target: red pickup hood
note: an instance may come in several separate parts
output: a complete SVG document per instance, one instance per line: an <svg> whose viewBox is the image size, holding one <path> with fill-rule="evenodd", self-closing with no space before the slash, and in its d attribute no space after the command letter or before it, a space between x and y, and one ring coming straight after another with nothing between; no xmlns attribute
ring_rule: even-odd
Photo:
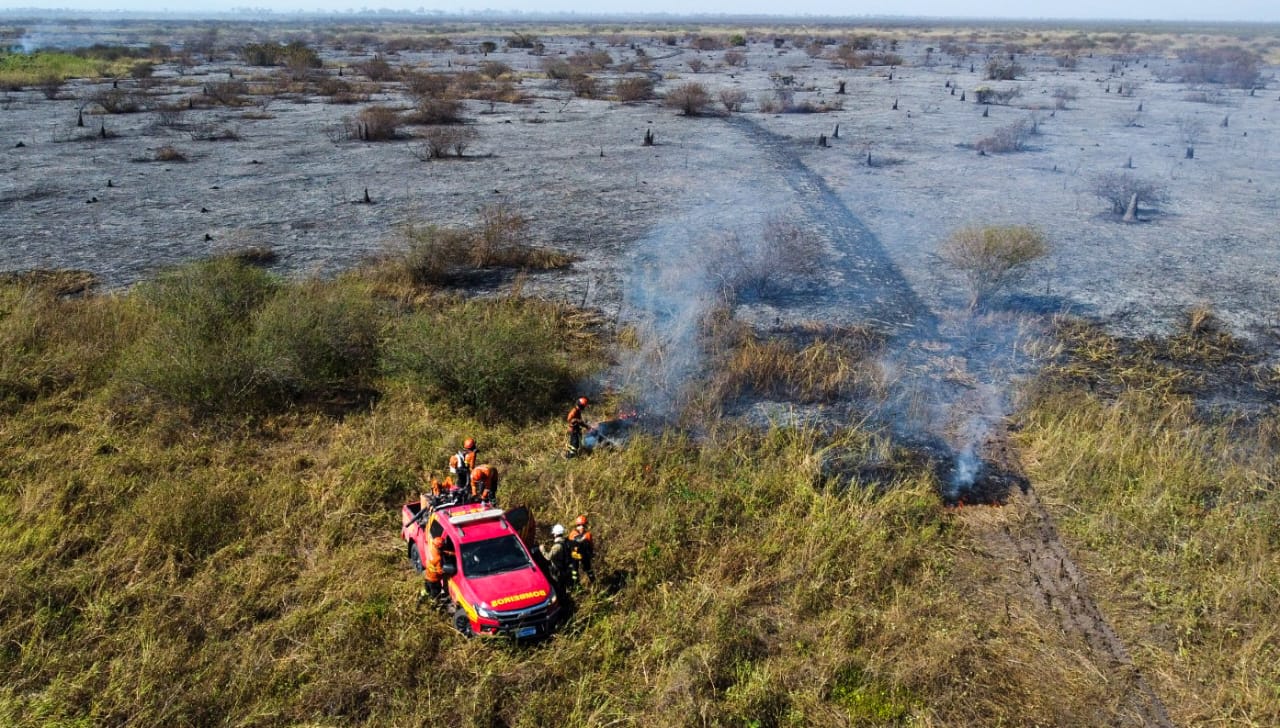
<svg viewBox="0 0 1280 728"><path fill-rule="evenodd" d="M482 602L495 611L511 611L535 606L544 602L553 593L552 588L539 569L531 567L480 578L467 578L467 587L477 604Z"/></svg>

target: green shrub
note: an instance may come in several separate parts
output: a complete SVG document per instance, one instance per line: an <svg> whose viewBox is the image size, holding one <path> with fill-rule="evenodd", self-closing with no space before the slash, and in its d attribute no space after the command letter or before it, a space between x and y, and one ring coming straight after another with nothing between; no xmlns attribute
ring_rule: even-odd
<svg viewBox="0 0 1280 728"><path fill-rule="evenodd" d="M419 312L400 323L390 341L386 355L389 372L455 407L467 410L487 419L522 419L545 414L572 395L571 388L582 365L573 359L568 339L563 334L559 311L551 305L513 297L499 302L467 301L436 310Z"/></svg>
<svg viewBox="0 0 1280 728"><path fill-rule="evenodd" d="M256 312L250 346L257 370L255 380L274 402L288 402L303 398L329 397L367 388L376 369L378 324L376 308L366 295L352 287L323 282L306 282L283 290Z"/></svg>
<svg viewBox="0 0 1280 728"><path fill-rule="evenodd" d="M979 227L973 226L957 230L941 245L940 256L964 275L970 292L970 306L977 306L990 296L1017 280L1029 264L1049 253L1049 246L1043 234L1035 228L1024 226L995 226Z"/></svg>
<svg viewBox="0 0 1280 728"><path fill-rule="evenodd" d="M123 360L117 378L126 391L130 390L191 409L196 415L253 408L255 363L246 345L255 311L274 294L279 284L267 273L226 257L194 263L162 274L156 280L140 285L136 294L151 320L149 328Z"/></svg>

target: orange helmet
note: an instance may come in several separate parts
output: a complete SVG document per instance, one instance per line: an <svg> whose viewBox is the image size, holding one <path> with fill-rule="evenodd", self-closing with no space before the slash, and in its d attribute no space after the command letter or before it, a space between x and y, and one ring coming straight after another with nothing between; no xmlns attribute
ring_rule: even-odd
<svg viewBox="0 0 1280 728"><path fill-rule="evenodd" d="M589 523L586 515L581 515L576 518L575 525L578 526L585 526Z"/></svg>
<svg viewBox="0 0 1280 728"><path fill-rule="evenodd" d="M463 446L464 450L472 451L477 449L477 444L475 438L468 438L464 441Z"/></svg>
<svg viewBox="0 0 1280 728"><path fill-rule="evenodd" d="M444 546L446 540L444 536L442 535L435 537L432 541L433 545L439 548Z"/></svg>
<svg viewBox="0 0 1280 728"><path fill-rule="evenodd" d="M579 406L585 407L590 403L587 397L583 396L578 398L577 402Z"/></svg>

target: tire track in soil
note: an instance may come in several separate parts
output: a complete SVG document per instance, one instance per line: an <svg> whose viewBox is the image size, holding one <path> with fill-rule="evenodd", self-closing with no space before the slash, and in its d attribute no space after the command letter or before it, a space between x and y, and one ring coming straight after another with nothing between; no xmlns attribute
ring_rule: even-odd
<svg viewBox="0 0 1280 728"><path fill-rule="evenodd" d="M837 252L841 282L821 294L834 305L845 306L889 330L899 338L923 343L941 338L937 316L924 304L873 233L859 220L821 176L809 169L794 151L797 141L774 133L741 115L727 117L727 123L745 135L764 153L769 166L783 176L804 211L807 225L823 234ZM1023 563L1028 597L1058 618L1064 630L1089 646L1101 673L1110 675L1126 688L1125 714L1137 724L1173 728L1165 706L1142 675L1088 590L1086 579L1058 535L1052 517L1029 484L1021 493L1011 492L1009 506L1025 509L1024 522L1011 526L1008 518L1000 518L998 529L988 522L978 527L990 537L993 548ZM996 441L983 444L984 457L992 456L1001 467L1022 477L1023 469L1002 434Z"/></svg>
<svg viewBox="0 0 1280 728"><path fill-rule="evenodd" d="M783 176L804 210L807 226L820 232L832 245L838 256L840 283L819 294L826 301L846 307L864 320L873 322L896 334L911 332L915 338L936 337L937 321L912 288L873 233L850 211L824 178L810 170L791 149L797 142L769 131L741 115L725 117L727 123L745 135L766 154L769 166Z"/></svg>

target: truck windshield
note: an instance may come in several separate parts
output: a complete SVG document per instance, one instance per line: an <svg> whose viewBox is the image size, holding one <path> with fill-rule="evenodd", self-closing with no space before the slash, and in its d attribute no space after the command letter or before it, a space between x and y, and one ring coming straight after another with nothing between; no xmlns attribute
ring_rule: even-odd
<svg viewBox="0 0 1280 728"><path fill-rule="evenodd" d="M463 544L460 558L462 571L469 577L476 578L524 568L530 565L530 561L514 535L510 535L478 542Z"/></svg>

